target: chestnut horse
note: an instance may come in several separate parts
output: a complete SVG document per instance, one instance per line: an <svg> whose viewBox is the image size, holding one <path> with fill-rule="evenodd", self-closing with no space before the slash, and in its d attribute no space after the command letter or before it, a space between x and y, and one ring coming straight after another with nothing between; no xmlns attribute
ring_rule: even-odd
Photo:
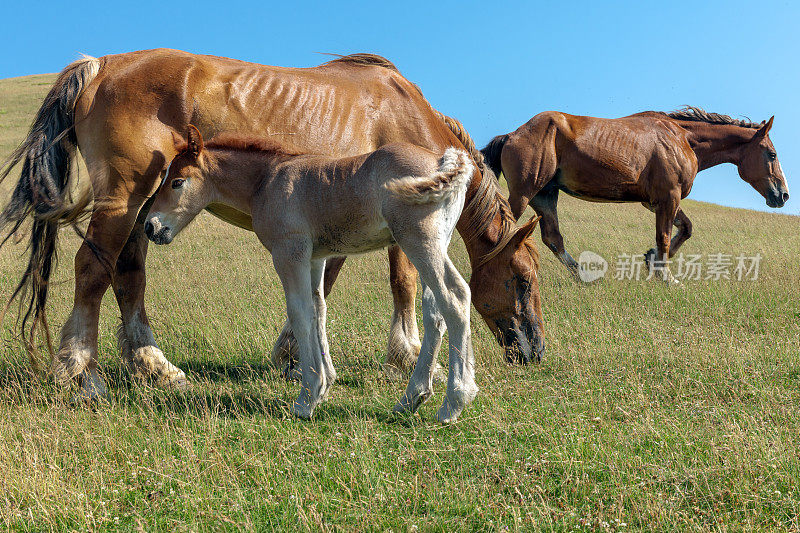
<svg viewBox="0 0 800 533"><path fill-rule="evenodd" d="M22 328L44 326L48 281L54 267L58 227L81 213L84 202L70 203L69 194L76 187L70 171L77 147L86 163L95 203L84 241L75 258L75 288L73 309L63 329L52 372L63 382L77 381L89 395L105 391L97 369L98 322L102 295L112 285L121 313L120 341L123 360L134 375L149 378L161 386L185 386L186 375L163 355L151 330L144 306L146 239L142 228L147 206L175 152L172 135L194 123L207 138L223 131L280 139L290 150L340 156L363 154L391 142L410 142L441 154L449 146L465 147L478 164L467 189L464 211L457 227L465 241L472 265L472 300L482 317L507 350L508 357L531 359L543 353L543 327L535 269L535 250L527 238L534 226L517 229L506 200L500 195L494 179L483 178L482 157L458 122L434 111L416 86L404 78L388 60L367 53L342 57L313 68L299 69L266 66L229 59L161 49L82 59L64 68L39 109L28 136L4 165L0 178L6 177L18 162L23 172L0 219L11 235L32 214L34 220L30 237L30 260L15 295L27 302ZM413 366L419 344L414 307L417 275L405 256L395 247L390 252L396 308L390 335L387 364L405 368ZM249 215L225 206L210 205L210 213L246 229L253 229Z"/></svg>
<svg viewBox="0 0 800 533"><path fill-rule="evenodd" d="M678 205L689 193L697 172L725 162L736 164L741 178L763 195L769 207L782 207L789 198L787 185L773 145L768 135L774 116L765 122L752 123L688 106L672 113L644 112L617 119L605 119L554 112L542 112L512 133L495 137L482 151L488 164L497 176L504 173L509 189L509 201L516 218L520 218L529 202L540 217L542 240L573 273L578 275L579 265L565 249L559 228L556 208L559 191L585 200L599 202L639 202L656 213L656 247L645 254L648 266L660 270L664 280L674 280L666 262L691 235L693 225ZM672 225L679 229L670 242Z"/></svg>
<svg viewBox="0 0 800 533"><path fill-rule="evenodd" d="M273 141L221 134L204 145L200 132L190 124L186 141L177 146L178 154L171 162L164 183L157 193L144 226L147 237L156 244L169 244L201 211L214 202L250 215L256 235L270 252L285 292L289 322L297 337L302 385L291 411L300 418L310 419L316 406L326 397L336 377L328 346L323 278L326 258L368 252L397 244L419 271L423 287L423 322L425 326L422 351L406 391L394 411L414 411L433 394L434 366L445 326L449 332L449 372L446 397L436 416L440 422L453 422L477 393L469 318L469 287L448 257L448 247L464 203L465 190L475 170L467 152L451 147L440 155L408 143L392 143L364 155L342 158L290 153Z"/></svg>

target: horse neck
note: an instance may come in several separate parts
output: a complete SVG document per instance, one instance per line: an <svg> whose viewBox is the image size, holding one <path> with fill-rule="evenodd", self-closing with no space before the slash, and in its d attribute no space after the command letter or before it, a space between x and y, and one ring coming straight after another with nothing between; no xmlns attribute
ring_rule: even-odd
<svg viewBox="0 0 800 533"><path fill-rule="evenodd" d="M246 213L252 213L252 202L263 181L268 174L273 161L272 154L224 149L216 149L208 162L209 171L208 175L214 184L217 201Z"/></svg>
<svg viewBox="0 0 800 533"><path fill-rule="evenodd" d="M698 171L724 163L731 163L738 166L741 158L741 148L752 139L757 130L729 124L713 124L705 122L683 121L678 121L680 126L688 132L687 139L696 156L698 163Z"/></svg>

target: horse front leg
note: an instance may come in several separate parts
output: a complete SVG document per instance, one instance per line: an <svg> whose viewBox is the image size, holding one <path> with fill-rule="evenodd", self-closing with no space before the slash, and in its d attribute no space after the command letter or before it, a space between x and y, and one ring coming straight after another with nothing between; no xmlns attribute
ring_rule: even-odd
<svg viewBox="0 0 800 533"><path fill-rule="evenodd" d="M146 282L145 264L148 242L143 230L143 222L149 208L146 204L142 209L131 233L117 260L112 286L120 309L122 322L118 331L118 341L123 361L131 375L143 379L153 379L156 385L165 388L182 388L188 385L185 373L169 361L157 345L145 310L144 297Z"/></svg>
<svg viewBox="0 0 800 533"><path fill-rule="evenodd" d="M313 289L312 295L315 309L316 331L322 358L323 370L325 374L325 390L321 393L324 400L327 396L328 392L336 379L337 375L332 360L326 331L327 309L325 297L326 293L325 289L324 276L326 260L312 261L311 266L311 281Z"/></svg>
<svg viewBox="0 0 800 533"><path fill-rule="evenodd" d="M297 343L288 320L287 319L271 351L271 360L273 365L280 370L284 378L288 380L301 380L300 372L298 368L297 347ZM329 295L344 263L347 257L335 257L329 258L325 261L324 280L323 286L325 299Z"/></svg>
<svg viewBox="0 0 800 533"><path fill-rule="evenodd" d="M648 265L650 269L661 273L662 280L669 283L678 283L670 271L668 263L670 252L672 229L677 214L680 194L672 194L665 200L654 202L656 218L656 254L652 255Z"/></svg>
<svg viewBox="0 0 800 533"><path fill-rule="evenodd" d="M567 268L576 279L580 280L579 272L580 270L577 261L565 250L563 237L560 232L557 211L557 206L559 191L556 187L544 189L534 196L531 204L537 214L541 218L539 222L542 239L544 243Z"/></svg>
<svg viewBox="0 0 800 533"><path fill-rule="evenodd" d="M316 312L313 298L311 248L310 243L292 240L276 244L271 248L274 265L284 289L286 300L288 320L297 343L301 378L301 389L297 399L292 406L292 413L300 418L310 419L316 406L321 402L324 394L327 390L327 378L324 366L321 341L319 335Z"/></svg>

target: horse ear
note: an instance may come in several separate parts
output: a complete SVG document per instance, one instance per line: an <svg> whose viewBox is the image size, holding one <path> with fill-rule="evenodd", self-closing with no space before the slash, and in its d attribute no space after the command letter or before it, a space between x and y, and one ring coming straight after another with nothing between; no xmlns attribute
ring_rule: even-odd
<svg viewBox="0 0 800 533"><path fill-rule="evenodd" d="M186 143L175 131L170 132L172 135L173 145L176 151L176 152L180 152L183 147Z"/></svg>
<svg viewBox="0 0 800 533"><path fill-rule="evenodd" d="M761 142L766 136L770 130L772 126L774 119L773 115L756 133L753 138L753 142Z"/></svg>
<svg viewBox="0 0 800 533"><path fill-rule="evenodd" d="M541 217L539 216L534 216L531 220L521 227L518 228L514 236L511 241L515 249L523 245L533 232L538 224Z"/></svg>
<svg viewBox="0 0 800 533"><path fill-rule="evenodd" d="M193 125L189 124L187 133L188 151L196 157L202 152L203 148L203 139L201 134L197 128Z"/></svg>

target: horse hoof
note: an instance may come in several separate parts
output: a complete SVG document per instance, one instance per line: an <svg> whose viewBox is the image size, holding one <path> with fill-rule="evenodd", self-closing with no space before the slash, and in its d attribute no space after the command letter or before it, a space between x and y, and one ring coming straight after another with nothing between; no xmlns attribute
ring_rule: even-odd
<svg viewBox="0 0 800 533"><path fill-rule="evenodd" d="M455 422L466 406L474 400L479 391L478 386L474 384L468 385L463 388L457 388L445 397L443 404L437 412L436 417L437 421L443 424L449 424Z"/></svg>
<svg viewBox="0 0 800 533"><path fill-rule="evenodd" d="M297 344L292 333L287 323L279 336L274 345L271 352L271 361L276 368L282 368L292 360L296 356L297 350Z"/></svg>
<svg viewBox="0 0 800 533"><path fill-rule="evenodd" d="M652 270L653 266L654 259L656 255L656 251L655 248L651 248L651 249L644 253L644 260L646 267L647 265L648 270Z"/></svg>
<svg viewBox="0 0 800 533"><path fill-rule="evenodd" d="M314 408L309 406L305 403L296 401L293 405L291 409L291 413L296 417L303 420L309 420L313 417Z"/></svg>
<svg viewBox="0 0 800 533"><path fill-rule="evenodd" d="M437 411L436 418L437 422L446 425L450 424L455 423L463 408L455 409L448 406L443 406Z"/></svg>
<svg viewBox="0 0 800 533"><path fill-rule="evenodd" d="M155 379L155 386L163 390L180 391L188 389L190 384L184 372L180 372L179 374L167 375L163 375Z"/></svg>
<svg viewBox="0 0 800 533"><path fill-rule="evenodd" d="M393 412L398 413L413 413L417 411L421 405L433 396L433 391L430 390L426 391L422 391L415 393L412 398L405 392L393 409Z"/></svg>
<svg viewBox="0 0 800 533"><path fill-rule="evenodd" d="M188 379L185 375L181 375L169 381L168 385L165 387L170 390L183 391L190 389L190 383Z"/></svg>
<svg viewBox="0 0 800 533"><path fill-rule="evenodd" d="M81 389L81 390L73 395L70 402L75 405L92 405L106 399L107 391L102 391Z"/></svg>
<svg viewBox="0 0 800 533"><path fill-rule="evenodd" d="M104 386L102 390L81 388L80 391L74 394L71 399L71 403L74 405L94 405L106 399L108 394Z"/></svg>
<svg viewBox="0 0 800 533"><path fill-rule="evenodd" d="M73 395L71 400L73 404L92 404L106 398L108 394L107 387L104 380L99 374L96 369L91 370L85 369L79 376L78 381L80 384L80 389L77 393Z"/></svg>

